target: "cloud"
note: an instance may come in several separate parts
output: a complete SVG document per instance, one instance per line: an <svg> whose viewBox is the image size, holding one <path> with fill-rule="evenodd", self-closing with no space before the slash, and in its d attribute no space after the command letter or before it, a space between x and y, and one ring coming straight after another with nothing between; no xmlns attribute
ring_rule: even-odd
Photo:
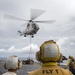
<svg viewBox="0 0 75 75"><path fill-rule="evenodd" d="M64 38L59 38L57 42L57 44L61 46L67 43L65 42L68 41L68 37L62 37Z"/></svg>
<svg viewBox="0 0 75 75"><path fill-rule="evenodd" d="M58 46L59 44L60 51L61 53L67 56L71 55L75 56L74 50L75 42L75 38L63 37L64 38L59 38L57 41Z"/></svg>
<svg viewBox="0 0 75 75"><path fill-rule="evenodd" d="M6 50L7 49L0 49L0 56L9 55L19 55L19 57L25 57L23 56L22 55L22 54L25 55L29 54L28 55L30 54L28 53L32 54L36 55L35 54L37 50L38 52L39 48L37 45L31 44L29 46L19 49L15 48L15 46L11 46L10 48ZM33 57L33 56L32 55L32 57Z"/></svg>

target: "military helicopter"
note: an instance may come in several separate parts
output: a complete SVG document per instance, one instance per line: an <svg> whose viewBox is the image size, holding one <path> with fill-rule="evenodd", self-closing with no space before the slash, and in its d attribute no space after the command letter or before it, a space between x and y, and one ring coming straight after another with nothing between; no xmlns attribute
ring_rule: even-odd
<svg viewBox="0 0 75 75"><path fill-rule="evenodd" d="M31 19L29 20L27 20L19 18L6 14L4 16L5 19L16 20L27 21L29 23L26 24L26 28L25 29L21 31L19 29L18 31L21 37L23 35L25 38L28 34L29 35L33 38L35 33L36 34L38 33L36 32L40 29L37 23L54 23L56 21L54 20L39 21L36 21L34 20L45 12L44 10L35 9L31 9Z"/></svg>
<svg viewBox="0 0 75 75"><path fill-rule="evenodd" d="M26 37L26 35L31 35L32 39L34 36L32 35L36 34L39 29L39 28L38 24L34 23L31 19L28 24L27 22L27 24L26 29L23 31L21 32L19 29L18 32L19 32L21 37L21 35L25 35L23 36Z"/></svg>

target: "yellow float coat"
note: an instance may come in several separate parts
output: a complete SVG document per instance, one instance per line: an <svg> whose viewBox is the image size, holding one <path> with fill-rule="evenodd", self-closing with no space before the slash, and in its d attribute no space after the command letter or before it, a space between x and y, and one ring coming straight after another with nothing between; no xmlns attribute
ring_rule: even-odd
<svg viewBox="0 0 75 75"><path fill-rule="evenodd" d="M49 63L45 63L41 66L43 67L40 67L40 68L29 73L29 75L74 75L68 70L64 69L60 67L54 62L49 62L51 63L47 62Z"/></svg>
<svg viewBox="0 0 75 75"><path fill-rule="evenodd" d="M68 66L69 68L70 62L73 60L69 59L66 65L66 69Z"/></svg>

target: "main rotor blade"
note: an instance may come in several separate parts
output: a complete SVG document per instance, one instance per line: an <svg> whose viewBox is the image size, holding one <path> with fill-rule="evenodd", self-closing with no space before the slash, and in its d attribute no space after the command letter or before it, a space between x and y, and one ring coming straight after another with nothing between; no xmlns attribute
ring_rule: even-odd
<svg viewBox="0 0 75 75"><path fill-rule="evenodd" d="M35 9L31 9L31 20L33 20L45 12L44 10Z"/></svg>
<svg viewBox="0 0 75 75"><path fill-rule="evenodd" d="M44 23L53 23L57 20L49 20L45 21L35 21L33 22Z"/></svg>
<svg viewBox="0 0 75 75"><path fill-rule="evenodd" d="M4 15L4 19L15 20L27 21L30 21L28 20L27 20L19 18L6 14Z"/></svg>
<svg viewBox="0 0 75 75"><path fill-rule="evenodd" d="M23 32L23 30L24 32L27 26L27 23L23 23L25 24L20 25L19 30Z"/></svg>

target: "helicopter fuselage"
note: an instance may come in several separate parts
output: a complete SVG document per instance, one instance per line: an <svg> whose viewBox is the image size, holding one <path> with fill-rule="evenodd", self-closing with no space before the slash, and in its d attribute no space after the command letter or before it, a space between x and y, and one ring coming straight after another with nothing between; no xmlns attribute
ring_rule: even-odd
<svg viewBox="0 0 75 75"><path fill-rule="evenodd" d="M25 30L25 34L29 35L33 35L36 34L39 29L39 28L38 24L36 24L31 22L29 23L28 24Z"/></svg>
<svg viewBox="0 0 75 75"><path fill-rule="evenodd" d="M27 25L26 29L25 30L21 32L22 31L18 31L20 32L20 35L24 35L25 38L26 36L27 35L31 35L32 36L37 33L37 32L39 29L39 28L38 24L37 24L33 22L29 22Z"/></svg>

